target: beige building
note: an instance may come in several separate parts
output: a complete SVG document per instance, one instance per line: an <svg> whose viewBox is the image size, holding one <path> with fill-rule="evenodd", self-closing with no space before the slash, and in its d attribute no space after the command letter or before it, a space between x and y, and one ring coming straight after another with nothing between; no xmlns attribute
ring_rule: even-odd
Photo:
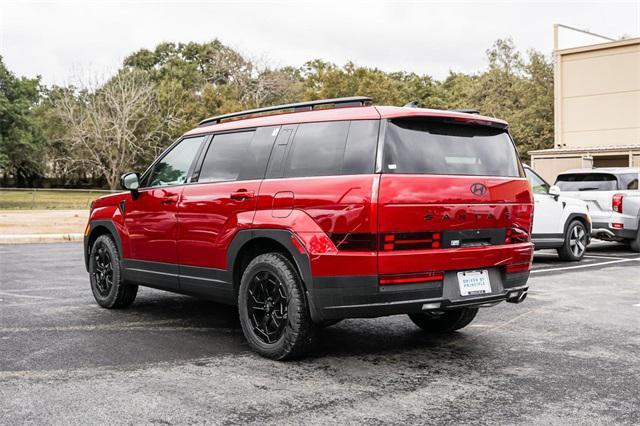
<svg viewBox="0 0 640 426"><path fill-rule="evenodd" d="M640 38L630 39L555 51L554 87L555 140L553 149L530 151L532 167L548 180L554 182L557 174L571 168L598 167L640 166Z"/></svg>

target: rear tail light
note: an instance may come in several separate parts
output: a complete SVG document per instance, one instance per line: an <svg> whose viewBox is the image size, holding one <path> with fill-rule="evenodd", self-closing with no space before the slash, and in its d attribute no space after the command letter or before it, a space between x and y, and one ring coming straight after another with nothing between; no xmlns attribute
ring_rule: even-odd
<svg viewBox="0 0 640 426"><path fill-rule="evenodd" d="M513 227L515 228L507 228L505 235L505 244L512 244L526 242L530 242L530 234L522 229Z"/></svg>
<svg viewBox="0 0 640 426"><path fill-rule="evenodd" d="M616 194L613 196L612 203L612 209L613 211L618 213L622 213L623 209L623 202L624 194Z"/></svg>
<svg viewBox="0 0 640 426"><path fill-rule="evenodd" d="M383 275L379 277L379 285L385 285L411 284L427 282L442 281L444 278L444 272L438 271L440 272L429 272L409 274L387 275Z"/></svg>
<svg viewBox="0 0 640 426"><path fill-rule="evenodd" d="M372 251L376 250L377 234L361 233L331 233L330 237L336 248L340 251Z"/></svg>
<svg viewBox="0 0 640 426"><path fill-rule="evenodd" d="M417 232L415 233L404 233L382 234L380 238L381 248L383 251L406 250L410 250L431 249L440 248L442 244L442 236L441 232Z"/></svg>

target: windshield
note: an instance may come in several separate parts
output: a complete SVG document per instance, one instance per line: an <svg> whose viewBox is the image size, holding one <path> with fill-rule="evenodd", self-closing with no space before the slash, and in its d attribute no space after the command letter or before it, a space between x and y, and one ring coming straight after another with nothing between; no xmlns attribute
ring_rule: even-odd
<svg viewBox="0 0 640 426"><path fill-rule="evenodd" d="M613 191L618 189L618 185L616 177L612 174L600 173L578 173L574 174L567 174L559 175L556 181L556 185L563 191Z"/></svg>
<svg viewBox="0 0 640 426"><path fill-rule="evenodd" d="M385 140L383 172L399 174L434 174L520 177L524 176L514 145L505 129L474 125L449 123L428 119L400 119L391 121L387 128Z"/></svg>

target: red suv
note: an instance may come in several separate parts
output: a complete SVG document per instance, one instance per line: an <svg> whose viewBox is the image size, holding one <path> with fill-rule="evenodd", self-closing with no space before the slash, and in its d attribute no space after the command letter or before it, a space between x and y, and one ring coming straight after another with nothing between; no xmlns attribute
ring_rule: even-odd
<svg viewBox="0 0 640 426"><path fill-rule="evenodd" d="M369 97L350 97L271 107L209 118L177 140L142 175L127 173L121 179L126 192L101 197L93 203L85 239L86 264L96 302L106 308L126 307L134 301L139 285L208 298L218 302L238 305L242 329L251 347L264 356L281 359L302 355L317 329L343 319L405 314L419 327L433 333L450 332L470 324L480 307L525 300L533 248L530 238L533 208L531 191L504 121L469 113L404 107L372 106Z"/></svg>

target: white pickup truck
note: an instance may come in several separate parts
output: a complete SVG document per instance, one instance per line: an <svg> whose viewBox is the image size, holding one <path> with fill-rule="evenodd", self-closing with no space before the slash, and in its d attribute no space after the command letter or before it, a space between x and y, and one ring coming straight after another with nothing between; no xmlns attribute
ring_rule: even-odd
<svg viewBox="0 0 640 426"><path fill-rule="evenodd" d="M626 168L617 168L576 169L567 171L559 175L556 180L556 184L565 195L581 199L587 203L592 220L592 236L600 239L625 242L629 243L633 251L640 252L640 192L639 188L640 168Z"/></svg>

